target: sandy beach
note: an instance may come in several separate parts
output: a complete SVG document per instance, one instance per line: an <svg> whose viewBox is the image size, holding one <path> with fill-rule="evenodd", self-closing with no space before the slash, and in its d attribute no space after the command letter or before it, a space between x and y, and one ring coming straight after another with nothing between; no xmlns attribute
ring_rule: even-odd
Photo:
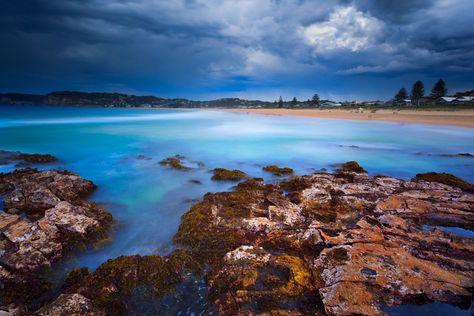
<svg viewBox="0 0 474 316"><path fill-rule="evenodd" d="M286 115L325 118L363 120L386 121L390 121L410 123L431 124L450 125L464 127L474 128L474 109L454 110L450 111L428 110L393 110L385 109L374 112L370 110L365 110L361 111L357 110L333 109L231 109L232 112L251 113L267 115Z"/></svg>

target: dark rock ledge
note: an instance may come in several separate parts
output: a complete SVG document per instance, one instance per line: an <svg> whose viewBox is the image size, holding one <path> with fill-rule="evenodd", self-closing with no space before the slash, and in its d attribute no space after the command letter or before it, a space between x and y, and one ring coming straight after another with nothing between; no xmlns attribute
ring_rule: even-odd
<svg viewBox="0 0 474 316"><path fill-rule="evenodd" d="M75 270L69 275L62 293L57 299L39 311L40 315L118 315L134 313L130 298L140 290L140 301L158 298L173 292L178 284L186 280L191 274L203 276L208 284L210 301L220 315L306 315L380 315L385 305L439 301L467 308L471 302L474 283L474 240L437 230L424 230L423 225L438 225L474 228L474 195L459 188L438 182L435 176L406 181L384 176L370 177L353 163L333 174L319 173L297 177L275 184L267 184L255 179L248 179L237 185L233 192L209 193L182 216L182 222L174 239L176 244L186 247L167 256L130 256L109 260L92 273L85 270Z"/></svg>
<svg viewBox="0 0 474 316"><path fill-rule="evenodd" d="M91 242L105 238L112 221L112 216L97 205L83 199L95 189L95 185L90 181L82 178L76 174L66 171L39 171L35 169L24 169L8 173L0 174L0 194L3 198L3 211L0 211L0 301L2 306L20 306L25 308L33 301L45 293L50 287L44 276L52 264L78 248L82 248Z"/></svg>
<svg viewBox="0 0 474 316"><path fill-rule="evenodd" d="M49 154L30 154L13 151L0 150L0 165L5 164L15 163L17 167L22 167L40 164L45 164L55 162L57 161L57 158Z"/></svg>

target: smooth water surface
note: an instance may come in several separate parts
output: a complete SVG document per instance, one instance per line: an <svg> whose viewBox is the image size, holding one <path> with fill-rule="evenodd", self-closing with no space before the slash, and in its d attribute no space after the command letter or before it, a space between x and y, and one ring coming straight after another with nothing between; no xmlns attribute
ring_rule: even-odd
<svg viewBox="0 0 474 316"><path fill-rule="evenodd" d="M474 159L463 157L442 157L441 154L474 153L474 129L410 124L240 114L221 111L194 110L70 108L46 107L20 107L0 106L0 149L36 153L49 153L58 157L59 163L46 167L69 169L95 182L99 188L91 198L107 207L119 224L114 230L111 242L97 249L89 250L75 258L70 265L94 268L108 259L122 255L159 253L164 254L172 250L171 239L178 227L180 217L194 201L207 192L229 190L233 183L218 183L210 181L210 170L216 167L238 168L253 176L275 181L260 169L268 163L293 167L299 175L323 168L333 169L335 164L355 159L372 174L382 173L402 178L409 178L420 172L435 171L450 172L469 181L474 181ZM159 160L177 154L184 155L191 161L202 161L205 167L186 172L169 169L158 164ZM13 166L0 166L0 171L12 170ZM190 179L199 179L203 184L191 184Z"/></svg>

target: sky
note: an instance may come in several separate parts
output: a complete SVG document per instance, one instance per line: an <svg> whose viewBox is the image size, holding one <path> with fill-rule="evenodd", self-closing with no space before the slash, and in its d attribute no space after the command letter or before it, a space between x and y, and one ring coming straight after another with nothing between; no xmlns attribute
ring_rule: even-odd
<svg viewBox="0 0 474 316"><path fill-rule="evenodd" d="M402 87L409 89L416 80L423 80L427 93L439 78L445 79L449 93L474 88L474 0L319 0L11 0L0 0L0 92L44 93L61 90L99 91L187 98L202 100L230 97L276 101L277 97L307 99L317 92L323 98L338 100L388 100Z"/></svg>

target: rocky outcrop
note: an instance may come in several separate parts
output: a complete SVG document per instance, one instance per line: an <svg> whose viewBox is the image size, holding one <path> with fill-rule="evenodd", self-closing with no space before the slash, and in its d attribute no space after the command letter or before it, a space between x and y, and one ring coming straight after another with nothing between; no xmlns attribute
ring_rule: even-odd
<svg viewBox="0 0 474 316"><path fill-rule="evenodd" d="M160 161L159 164L176 170L187 171L198 168L202 168L205 166L203 162L186 159L187 158L181 155L174 155L176 156L166 158Z"/></svg>
<svg viewBox="0 0 474 316"><path fill-rule="evenodd" d="M25 153L8 151L0 150L0 164L6 164L15 163L17 167L22 167L39 164L45 164L55 162L57 161L57 158L49 154L29 154Z"/></svg>
<svg viewBox="0 0 474 316"><path fill-rule="evenodd" d="M439 173L431 172L429 173L417 174L414 180L421 180L429 182L433 182L442 183L454 187L456 187L469 192L474 193L474 185L471 184L461 179L450 174L444 173Z"/></svg>
<svg viewBox="0 0 474 316"><path fill-rule="evenodd" d="M206 257L213 266L207 276L212 300L221 314L272 313L300 314L309 313L337 315L357 314L366 315L381 315L383 306L407 302L440 301L466 307L470 304L474 282L474 240L437 230L425 230L423 225L453 225L472 229L474 222L474 195L441 183L421 180L404 181L389 177L369 177L362 169L351 163L334 174L321 173L289 179L277 185L265 184L259 180L251 179L240 183L233 192L208 194L187 213L183 215L181 227L175 237L176 242L187 246Z"/></svg>
<svg viewBox="0 0 474 316"><path fill-rule="evenodd" d="M213 170L213 176L210 178L215 181L238 181L243 179L247 177L247 175L243 172L239 170L230 170L223 168L216 168L214 169Z"/></svg>
<svg viewBox="0 0 474 316"><path fill-rule="evenodd" d="M42 278L42 272L73 249L84 246L88 243L105 237L108 228L112 221L111 215L94 203L82 199L92 192L95 186L92 182L68 171L40 171L33 169L25 169L0 175L0 193L3 197L3 209L0 213L0 280L3 303L19 303L30 300L30 296L36 296L35 291L43 291L49 286Z"/></svg>
<svg viewBox="0 0 474 316"><path fill-rule="evenodd" d="M95 308L98 314L116 315L133 312L137 303L130 298L139 295L141 300L155 300L173 292L192 274L203 276L207 283L210 300L220 315L305 315L380 315L385 305L439 301L466 308L470 305L474 283L474 240L435 229L426 229L426 225L452 225L472 229L474 222L474 194L442 183L417 179L406 181L384 176L370 177L353 163L333 174L321 173L291 178L276 184L265 184L262 179L248 179L240 183L230 192L208 193L184 215L173 242L187 248L176 250L168 256L130 256L109 260L92 273L82 270L73 271L66 280L63 294L45 308L50 311L62 305L75 312L81 303L87 308L83 315Z"/></svg>
<svg viewBox="0 0 474 316"><path fill-rule="evenodd" d="M184 171L191 170L191 168L184 165L182 161L183 157L179 156L175 156L173 157L169 157L160 161L159 163L164 166L165 166L169 167L173 169L180 170Z"/></svg>
<svg viewBox="0 0 474 316"><path fill-rule="evenodd" d="M64 283L62 294L51 303L40 309L39 315L49 315L57 310L62 311L57 315L65 315L69 310L74 311L75 315L122 315L131 313L144 308L140 304L144 302L156 301L164 296L172 293L176 296L176 287L184 282L189 281L193 274L202 273L205 263L198 260L196 254L187 250L177 250L168 256L164 257L158 255L138 256L124 256L108 261L91 273L86 269L78 269L71 271ZM82 304L87 307L83 312L78 309ZM155 314L157 310L153 310L142 313L149 314Z"/></svg>
<svg viewBox="0 0 474 316"><path fill-rule="evenodd" d="M293 174L294 170L292 168L286 167L281 167L274 165L269 165L262 168L265 172L268 172L276 176L282 176L289 175Z"/></svg>

